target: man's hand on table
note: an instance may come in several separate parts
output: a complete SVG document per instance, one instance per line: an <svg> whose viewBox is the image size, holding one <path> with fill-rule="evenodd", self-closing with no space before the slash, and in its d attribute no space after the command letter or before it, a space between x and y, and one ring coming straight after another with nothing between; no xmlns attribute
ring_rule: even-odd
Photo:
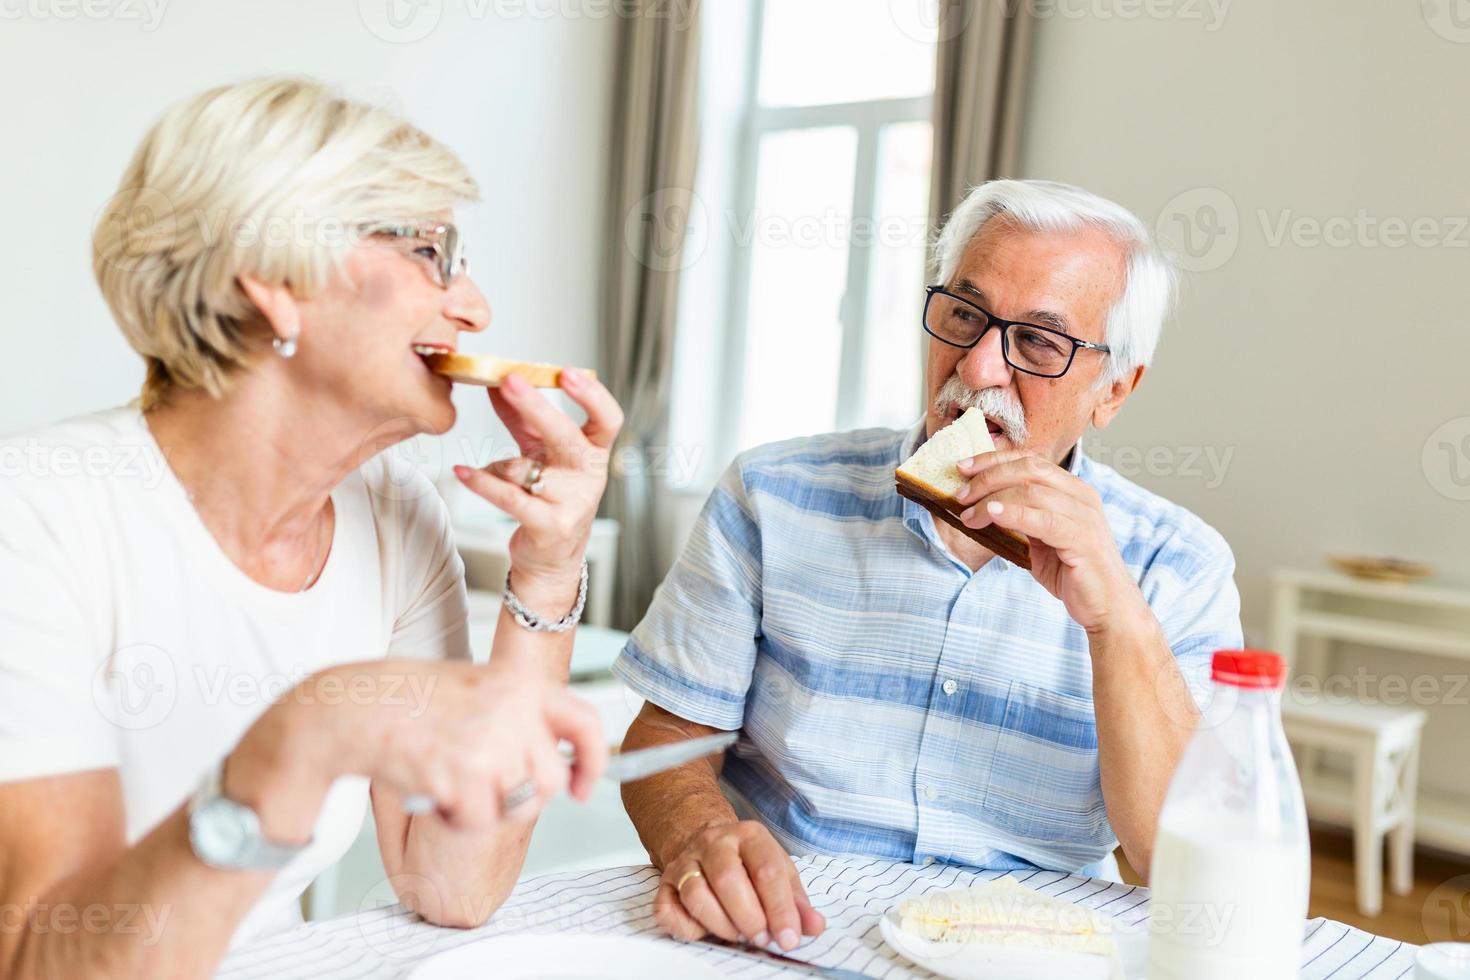
<svg viewBox="0 0 1470 980"><path fill-rule="evenodd" d="M788 952L799 944L801 935L816 936L826 927L825 919L811 905L791 858L763 824L753 820L708 827L691 838L664 870L654 905L655 920L675 939L696 940L712 933L726 941L751 943L763 947L773 942Z"/></svg>
<svg viewBox="0 0 1470 980"><path fill-rule="evenodd" d="M1064 603L1070 616L1090 634L1106 628L1120 613L1131 616L1148 611L1146 602L1123 561L1104 512L1100 495L1093 487L1061 467L1036 454L1021 450L1006 450L982 454L957 464L970 483L957 499L967 506L960 519L968 526L977 529L992 525L1025 534L1031 540L1032 574L1040 584Z"/></svg>

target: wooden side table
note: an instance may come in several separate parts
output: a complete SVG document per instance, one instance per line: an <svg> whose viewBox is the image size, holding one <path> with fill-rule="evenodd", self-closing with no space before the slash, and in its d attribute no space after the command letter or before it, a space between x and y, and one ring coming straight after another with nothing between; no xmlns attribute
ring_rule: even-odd
<svg viewBox="0 0 1470 980"><path fill-rule="evenodd" d="M1359 909L1376 915L1381 902L1381 864L1385 836L1388 842L1393 890L1405 890L1412 884L1412 852L1415 839L1470 856L1470 801L1418 789L1419 735L1428 715L1421 705L1376 703L1355 692L1334 692L1331 684L1334 643L1349 642L1470 662L1470 592L1441 586L1370 581L1335 573L1285 570L1275 574L1269 644L1292 664L1292 683L1283 702L1283 720L1289 739L1299 747L1298 760L1309 810L1314 818L1348 824L1354 830ZM1352 777L1344 778L1321 768L1323 751L1345 752L1352 764ZM1417 696L1414 683L1404 683L1404 702Z"/></svg>

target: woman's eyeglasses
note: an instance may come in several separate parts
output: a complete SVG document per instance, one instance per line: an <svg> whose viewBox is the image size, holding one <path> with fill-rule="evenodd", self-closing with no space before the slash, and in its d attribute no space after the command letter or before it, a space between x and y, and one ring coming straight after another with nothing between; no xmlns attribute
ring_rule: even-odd
<svg viewBox="0 0 1470 980"><path fill-rule="evenodd" d="M435 283L447 289L458 275L468 275L468 259L464 254L461 238L455 225L447 223L432 225L374 225L365 229L367 234L398 239L421 240L428 244L414 250L415 254L428 252L421 257L432 261Z"/></svg>

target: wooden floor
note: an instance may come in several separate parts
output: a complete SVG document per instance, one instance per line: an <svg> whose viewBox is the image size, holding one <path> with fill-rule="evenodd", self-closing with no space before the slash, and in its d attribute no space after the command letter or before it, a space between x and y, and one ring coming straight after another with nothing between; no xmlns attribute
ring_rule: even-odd
<svg viewBox="0 0 1470 980"><path fill-rule="evenodd" d="M1312 830L1312 880L1308 916L1320 916L1344 922L1364 930L1415 944L1449 941L1470 942L1470 862L1459 862L1420 853L1416 856L1414 889L1407 897L1390 893L1385 885L1382 913L1375 917L1363 916L1357 912L1351 838L1342 832L1325 829ZM1131 884L1141 881L1119 851L1118 856L1125 880Z"/></svg>

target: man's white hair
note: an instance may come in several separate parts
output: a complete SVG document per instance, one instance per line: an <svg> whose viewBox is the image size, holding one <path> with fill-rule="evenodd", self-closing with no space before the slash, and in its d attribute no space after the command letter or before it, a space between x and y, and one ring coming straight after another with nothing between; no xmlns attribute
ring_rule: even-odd
<svg viewBox="0 0 1470 980"><path fill-rule="evenodd" d="M1112 350L1098 384L1105 386L1128 375L1135 367L1150 364L1177 288L1177 272L1154 242L1146 225L1131 212L1111 201L1074 186L1052 181L1002 179L990 181L973 188L950 216L939 238L935 257L937 282L950 284L967 247L991 219L1003 216L1025 230L1044 233L1073 231L1089 226L1102 230L1126 252L1125 287L1106 319L1106 342Z"/></svg>

